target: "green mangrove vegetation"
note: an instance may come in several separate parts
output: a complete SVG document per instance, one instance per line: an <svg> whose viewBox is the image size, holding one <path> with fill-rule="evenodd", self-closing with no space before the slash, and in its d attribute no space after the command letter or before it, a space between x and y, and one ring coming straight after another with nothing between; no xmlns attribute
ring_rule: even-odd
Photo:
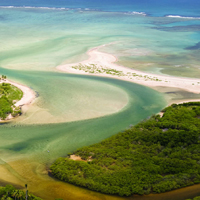
<svg viewBox="0 0 200 200"><path fill-rule="evenodd" d="M23 191L15 188L15 187L11 185L7 185L4 187L0 187L0 199L3 200L42 200L41 198L34 196L36 195L30 194L28 192L28 190L26 190L26 192Z"/></svg>
<svg viewBox="0 0 200 200"><path fill-rule="evenodd" d="M113 194L123 196L129 196L133 194L139 194L160 193L200 183L200 102L191 102L178 105L174 104L162 110L162 114L155 115L148 119L143 121L135 126L128 129L99 143L76 150L72 155L81 157L82 161L77 161L70 159L71 153L65 158L59 158L54 162L50 168L52 175L63 181L87 188L96 191L109 194Z"/></svg>
<svg viewBox="0 0 200 200"><path fill-rule="evenodd" d="M22 98L23 94L23 92L18 88L14 86L9 83L2 82L4 83L0 83L0 119L6 119L6 117L10 114L14 117L21 114L21 110L20 107L17 107L14 105L15 103L16 102ZM6 78L6 76L2 76L2 80L4 78Z"/></svg>

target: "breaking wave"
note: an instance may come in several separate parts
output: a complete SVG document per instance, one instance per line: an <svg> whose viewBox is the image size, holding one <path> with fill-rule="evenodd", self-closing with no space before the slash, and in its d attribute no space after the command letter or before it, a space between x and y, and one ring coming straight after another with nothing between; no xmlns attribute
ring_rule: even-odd
<svg viewBox="0 0 200 200"><path fill-rule="evenodd" d="M51 10L76 10L89 11L93 11L97 9L83 8L73 8L57 7L42 7L26 6L0 6L0 8L10 9L8 8L14 9L12 8L17 9L36 9Z"/></svg>
<svg viewBox="0 0 200 200"><path fill-rule="evenodd" d="M200 19L200 17L189 17L176 15L168 15L165 17L176 18L189 19Z"/></svg>

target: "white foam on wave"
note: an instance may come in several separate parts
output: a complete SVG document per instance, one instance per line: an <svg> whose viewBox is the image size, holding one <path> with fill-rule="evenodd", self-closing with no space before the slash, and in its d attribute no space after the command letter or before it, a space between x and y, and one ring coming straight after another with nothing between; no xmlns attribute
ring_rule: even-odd
<svg viewBox="0 0 200 200"><path fill-rule="evenodd" d="M139 12L133 11L132 14L138 15L142 15L146 16L147 14L144 12Z"/></svg>
<svg viewBox="0 0 200 200"><path fill-rule="evenodd" d="M51 10L67 10L65 11L71 10L86 11L97 11L97 9L83 8L73 8L57 7L43 7L27 6L0 6L0 8L11 9L36 9Z"/></svg>
<svg viewBox="0 0 200 200"><path fill-rule="evenodd" d="M69 10L69 8L65 8L63 7L59 8L55 7L41 7L27 6L0 6L0 8L4 8L8 9L9 8L24 9L38 9L53 10Z"/></svg>
<svg viewBox="0 0 200 200"><path fill-rule="evenodd" d="M176 18L189 19L200 19L200 17L189 17L176 15L168 15L165 17Z"/></svg>
<svg viewBox="0 0 200 200"><path fill-rule="evenodd" d="M125 12L125 14L130 15L141 15L145 16L148 15L144 12L140 12L134 11L132 12Z"/></svg>
<svg viewBox="0 0 200 200"><path fill-rule="evenodd" d="M45 7L29 6L0 6L0 10L1 8L10 9L36 9L51 10L63 10L67 11L69 10L73 10L81 12L86 11L100 11L102 10L87 8L73 8L57 7ZM132 12L123 12L124 14L129 15L141 15L145 16L148 15L144 12L140 12L134 11Z"/></svg>
<svg viewBox="0 0 200 200"><path fill-rule="evenodd" d="M14 6L0 6L2 8L14 8Z"/></svg>

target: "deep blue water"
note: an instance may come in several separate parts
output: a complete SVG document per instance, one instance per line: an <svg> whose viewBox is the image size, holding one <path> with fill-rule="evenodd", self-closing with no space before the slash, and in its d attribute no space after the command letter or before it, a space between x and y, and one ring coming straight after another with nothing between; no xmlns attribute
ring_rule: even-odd
<svg viewBox="0 0 200 200"><path fill-rule="evenodd" d="M0 0L0 6L26 6L41 7L72 8L76 9L76 8L101 10L108 11L132 12L134 11L139 12L144 12L150 15L154 16L177 15L183 16L200 17L200 0Z"/></svg>

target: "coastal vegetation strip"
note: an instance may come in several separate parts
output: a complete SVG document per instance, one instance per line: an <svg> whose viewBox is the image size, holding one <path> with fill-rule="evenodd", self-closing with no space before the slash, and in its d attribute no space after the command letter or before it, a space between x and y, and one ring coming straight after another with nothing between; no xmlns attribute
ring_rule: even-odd
<svg viewBox="0 0 200 200"><path fill-rule="evenodd" d="M77 160L70 159L71 153L65 158L60 158L55 161L50 168L52 174L57 178L64 181L96 191L109 194L116 194L122 196L129 196L133 194L139 194L160 193L192 185L200 182L200 102L189 102L191 103L173 104L162 111L164 116L154 115L149 119L142 122L137 125L126 130L99 143L86 147L81 148L73 153L74 157L81 158Z"/></svg>
<svg viewBox="0 0 200 200"><path fill-rule="evenodd" d="M30 200L42 200L41 198L37 197L36 196L32 194L28 194L28 190L26 190L26 192L23 191L15 188L15 187L11 185L7 185L4 187L0 187L0 199L3 200L27 200L25 199Z"/></svg>
<svg viewBox="0 0 200 200"><path fill-rule="evenodd" d="M20 100L23 96L23 92L20 89L9 83L2 82L1 84L0 82L0 119L6 120L5 119L9 116L7 115L12 115L10 116L14 117L21 114L21 110L19 106L15 106L15 103Z"/></svg>
<svg viewBox="0 0 200 200"><path fill-rule="evenodd" d="M87 73L94 74L109 74L114 76L123 77L129 77L127 78L131 79L135 78L139 80L140 79L144 79L146 81L162 81L157 78L158 77L153 76L143 75L135 73L127 72L125 72L110 68L106 68L102 66L99 66L95 64L92 64L84 65L80 63L79 65L72 66L72 68L77 70L81 70Z"/></svg>

